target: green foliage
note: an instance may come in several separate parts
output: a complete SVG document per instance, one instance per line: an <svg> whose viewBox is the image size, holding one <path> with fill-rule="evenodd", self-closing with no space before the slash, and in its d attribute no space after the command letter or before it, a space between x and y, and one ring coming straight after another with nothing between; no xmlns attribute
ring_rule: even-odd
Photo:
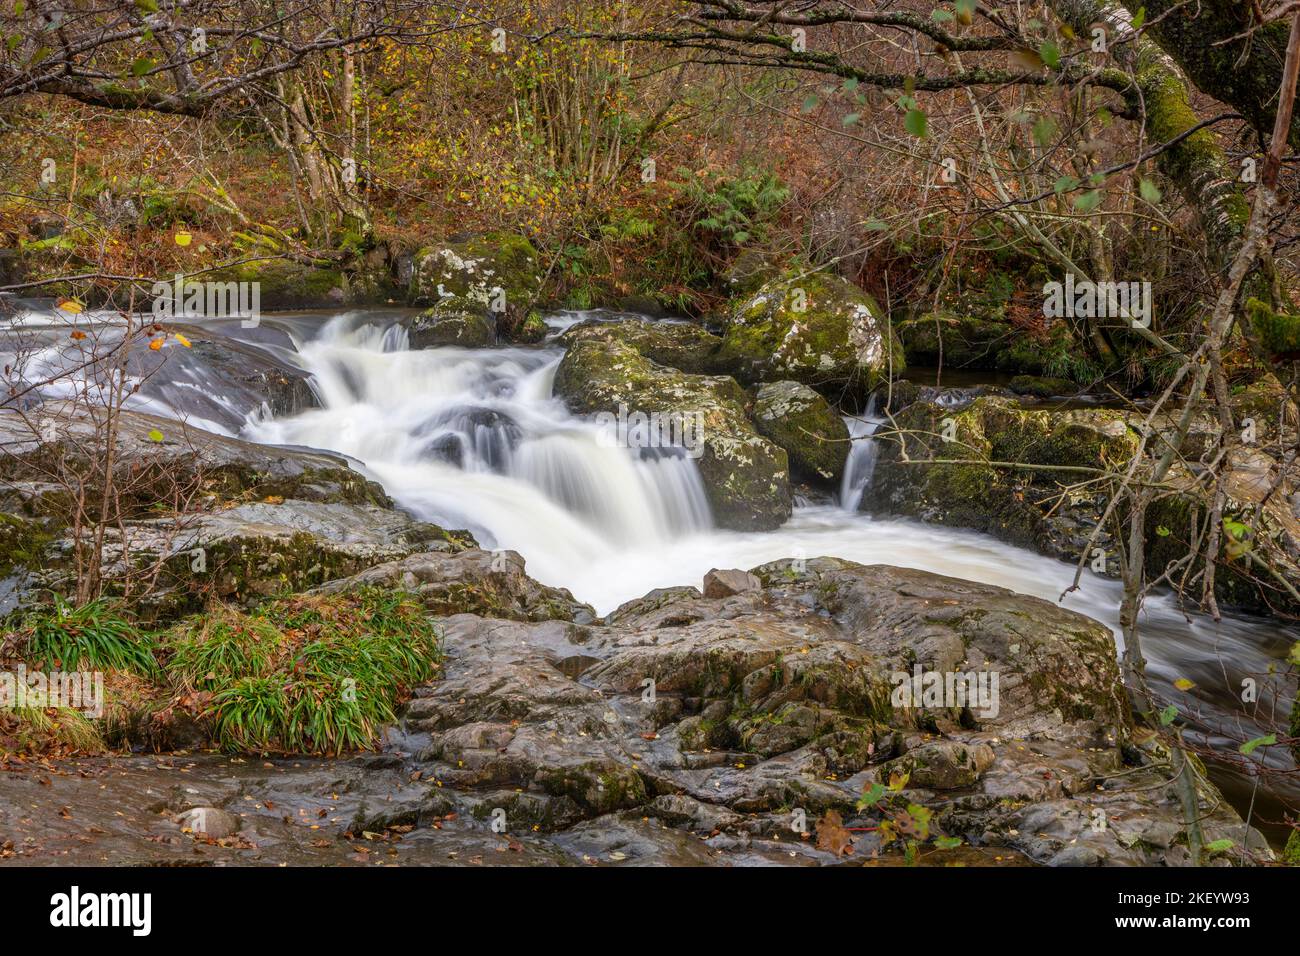
<svg viewBox="0 0 1300 956"><path fill-rule="evenodd" d="M157 673L154 637L128 621L114 604L101 600L76 607L57 595L52 606L22 613L13 623L16 650L25 661L40 667L56 667L66 670L82 668L129 671L148 676Z"/></svg>
<svg viewBox="0 0 1300 956"><path fill-rule="evenodd" d="M437 635L419 603L406 594L379 589L362 589L337 596L300 595L270 602L248 613L229 607L191 618L174 627L165 637L168 675L177 683L212 695L207 715L214 719L216 736L222 748L231 752L250 751L340 752L373 746L382 726L395 720L395 706L412 686L431 677L439 657Z"/></svg>
<svg viewBox="0 0 1300 956"><path fill-rule="evenodd" d="M702 176L693 175L687 170L677 169L678 182L672 184L686 199L696 212L692 228L711 234L727 245L738 246L766 240L781 208L789 198L790 190L776 175L745 166L733 177L714 171Z"/></svg>
<svg viewBox="0 0 1300 956"><path fill-rule="evenodd" d="M1300 316L1276 311L1259 299L1251 298L1246 303L1247 311L1253 330L1261 346L1270 354L1279 358L1300 358Z"/></svg>

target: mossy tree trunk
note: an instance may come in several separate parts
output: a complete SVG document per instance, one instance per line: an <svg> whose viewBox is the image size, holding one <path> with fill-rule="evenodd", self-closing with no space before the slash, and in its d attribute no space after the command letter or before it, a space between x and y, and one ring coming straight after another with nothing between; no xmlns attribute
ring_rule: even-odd
<svg viewBox="0 0 1300 956"><path fill-rule="evenodd" d="M1248 120L1263 140L1272 130L1276 113L1278 88L1281 81L1288 36L1288 19L1261 25L1256 16L1257 5L1241 0L1198 0L1192 7L1179 0L1123 0L1125 7L1134 14L1144 8L1148 31L1200 90L1232 106ZM1292 119L1287 137L1291 145L1300 147L1300 119Z"/></svg>
<svg viewBox="0 0 1300 956"><path fill-rule="evenodd" d="M1051 0L1050 7L1080 35L1087 36L1094 23L1106 26L1109 48L1136 80L1123 92L1129 112L1143 121L1148 148L1186 136L1157 155L1158 168L1174 183L1188 204L1199 212L1208 254L1217 269L1225 272L1241 243L1251 211L1240 176L1240 168L1232 164L1209 127L1190 132L1203 120L1191 106L1188 87L1173 56L1143 36L1135 36L1129 12L1111 0ZM1245 292L1268 302L1275 301L1271 261L1259 263L1245 285ZM1276 97L1277 81L1275 77L1269 96Z"/></svg>

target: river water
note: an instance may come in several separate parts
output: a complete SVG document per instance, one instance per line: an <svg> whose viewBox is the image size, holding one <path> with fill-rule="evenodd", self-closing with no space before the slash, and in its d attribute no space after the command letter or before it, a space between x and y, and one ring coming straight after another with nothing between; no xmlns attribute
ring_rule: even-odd
<svg viewBox="0 0 1300 956"><path fill-rule="evenodd" d="M349 454L407 511L444 527L470 529L485 548L508 548L524 555L530 575L549 585L562 586L603 614L654 588L699 583L710 568L747 568L779 558L827 556L916 568L1007 588L1057 602L1118 630L1119 583L1085 572L1081 589L1062 599L1075 568L979 534L872 516L856 510L874 463L872 408L849 422L854 444L845 481L834 503L800 504L787 524L774 532L744 533L715 529L694 462L684 455L619 447L596 423L572 416L550 390L563 350L552 340L535 347L411 349L392 309L342 313L295 313L262 320L281 335L268 341L267 328L247 331L225 322L219 332L250 341L309 372L322 407L282 418L213 391L191 356L179 357L175 375L156 375L135 400L143 410L189 417L192 423L264 443L315 447ZM1182 614L1169 597L1148 600L1143 619L1144 646L1153 683L1189 717L1189 735L1221 751L1268 731L1261 716L1286 712L1292 692L1268 674L1298 636L1268 619L1230 616L1219 622ZM1255 774L1239 762L1216 767L1215 779L1242 812L1254 801L1255 823L1276 836L1282 806L1300 807L1300 782L1274 783L1257 793ZM1281 770L1293 766L1283 747L1258 749L1252 759ZM224 407L225 417L185 407L188 390ZM590 315L561 312L548 321L556 332ZM1251 678L1260 686L1258 703L1242 703L1242 681ZM1172 687L1178 677L1195 683L1187 693Z"/></svg>

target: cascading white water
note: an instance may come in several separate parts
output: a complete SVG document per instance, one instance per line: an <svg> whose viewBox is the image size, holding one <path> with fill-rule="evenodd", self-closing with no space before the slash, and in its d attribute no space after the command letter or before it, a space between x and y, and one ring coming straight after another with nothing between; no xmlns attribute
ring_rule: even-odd
<svg viewBox="0 0 1300 956"><path fill-rule="evenodd" d="M602 614L655 588L698 584L710 568L747 568L781 558L831 556L867 564L884 563L988 583L1062 604L1109 625L1118 637L1119 583L1086 572L1081 589L1061 598L1073 580L1074 568L979 534L873 516L857 511L874 466L874 409L848 423L853 444L838 506L797 506L791 520L775 532L741 533L712 528L703 484L691 459L624 449L600 440L599 426L571 415L550 393L560 348L430 349L411 352L393 313L278 317L297 342L297 361L313 375L323 407L282 419L254 413L241 433L254 441L329 449L351 455L408 511L446 527L470 529L483 546L511 548L523 554L533 578L567 588ZM1202 740L1219 749L1236 746L1210 728L1230 722L1240 740L1267 732L1240 709L1240 681L1247 676L1263 681L1296 638L1291 630L1259 619L1185 617L1168 596L1153 596L1143 608L1144 650L1152 683L1190 716L1206 715ZM132 397L132 406L211 427L175 403L199 391L223 414L241 399L203 369L201 355L194 365L171 363L164 379L186 389ZM1273 767L1287 764L1286 748L1270 747L1263 758ZM587 316L570 313L550 322L557 331ZM1186 693L1172 684L1185 677L1197 686ZM1280 699L1274 708L1285 713L1290 700ZM175 358L189 358L188 350L170 350Z"/></svg>
<svg viewBox="0 0 1300 956"><path fill-rule="evenodd" d="M301 344L300 360L314 375L323 408L283 420L253 420L244 433L256 441L329 448L358 458L397 500L417 514L445 526L469 528L485 547L507 547L525 554L539 579L561 584L574 567L601 566L629 547L665 545L674 538L709 528L708 503L695 465L689 458L649 449L638 452L602 440L599 426L573 416L549 393L560 349L408 349L404 330L397 326L382 328L347 314L333 319L316 337Z"/></svg>
<svg viewBox="0 0 1300 956"><path fill-rule="evenodd" d="M853 512L859 511L863 495L871 480L874 471L878 447L873 438L875 432L884 419L876 414L877 396L874 392L870 397L867 407L861 416L845 416L844 420L852 440L842 479L839 500L844 509Z"/></svg>
<svg viewBox="0 0 1300 956"><path fill-rule="evenodd" d="M742 533L712 528L702 483L692 461L683 457L650 457L600 441L599 426L571 415L550 393L560 348L434 349L408 351L403 330L363 324L364 315L335 317L300 347L300 360L315 377L323 408L283 420L252 420L244 433L255 440L333 449L356 457L399 503L419 516L447 527L470 529L484 546L512 548L525 556L530 574L548 584L566 587L602 614L655 588L698 583L709 568L747 568L780 558L829 556L915 568L1005 587L1070 607L1109 625L1118 637L1119 583L1087 574L1081 588L1062 600L1075 569L976 533L872 517L857 510L874 468L876 408L847 421L854 441L838 506L796 507L793 518L776 532ZM1150 677L1174 696L1173 680L1184 676L1203 688L1224 686L1223 653L1230 653L1234 683L1240 675L1265 673L1271 663L1255 622L1184 617L1168 596L1148 600L1143 623Z"/></svg>

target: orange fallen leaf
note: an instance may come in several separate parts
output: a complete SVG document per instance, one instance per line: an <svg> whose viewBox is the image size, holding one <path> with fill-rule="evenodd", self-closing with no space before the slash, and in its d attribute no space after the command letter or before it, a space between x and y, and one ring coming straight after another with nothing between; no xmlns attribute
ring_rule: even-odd
<svg viewBox="0 0 1300 956"><path fill-rule="evenodd" d="M816 849L830 852L837 856L848 855L853 852L852 842L853 838L851 832L844 827L841 814L834 810L828 810L822 818L816 823L817 832Z"/></svg>

